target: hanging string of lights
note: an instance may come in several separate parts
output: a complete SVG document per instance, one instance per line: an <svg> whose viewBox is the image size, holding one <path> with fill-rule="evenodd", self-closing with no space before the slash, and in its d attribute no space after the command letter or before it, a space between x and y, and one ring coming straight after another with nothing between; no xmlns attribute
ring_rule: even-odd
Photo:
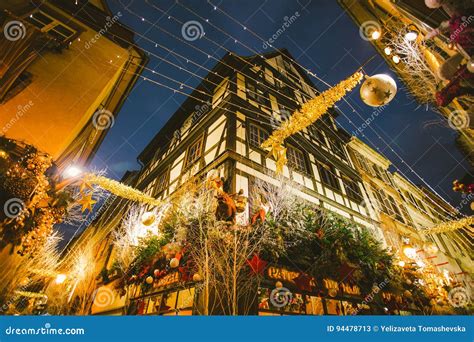
<svg viewBox="0 0 474 342"><path fill-rule="evenodd" d="M371 127L371 128L378 137L381 140L398 156L407 167L411 169L411 167L397 154L390 146L381 136ZM433 204L437 206L449 215L453 217L454 217L451 213L447 211L438 204L430 199ZM357 128L351 120L346 116L342 110L340 110L341 112L352 125ZM148 37L138 34L140 36L145 39L154 43L157 43L154 41L149 39ZM147 20L135 13L133 13L135 16L139 17L141 21L147 21ZM357 112L354 108L354 113L355 111L362 120L363 118L359 112ZM424 181L413 169L412 171L419 177ZM404 175L402 171L397 168L400 173ZM183 69L184 68L178 66L182 71ZM427 183L426 185L431 189L431 188ZM189 44L188 42L184 42L185 44ZM183 58L187 57L181 56L179 57ZM174 36L179 40L183 41L182 40ZM203 51L202 51L202 53L207 53ZM433 189L431 190L436 193ZM362 135L365 137L364 133ZM189 59L186 60L189 61ZM326 81L325 84L327 84ZM378 146L377 149L379 149ZM198 63L193 63L196 64Z"/></svg>

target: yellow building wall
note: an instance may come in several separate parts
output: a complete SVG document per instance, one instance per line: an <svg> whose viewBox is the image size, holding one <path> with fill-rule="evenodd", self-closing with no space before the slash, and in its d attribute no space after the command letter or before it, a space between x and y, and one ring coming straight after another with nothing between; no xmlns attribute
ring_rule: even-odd
<svg viewBox="0 0 474 342"><path fill-rule="evenodd" d="M57 158L77 135L96 110L98 105L106 98L111 87L128 56L127 50L117 45L104 37L99 38L96 43L90 43L90 48L86 49L86 45L98 32L86 30L67 48L60 53L46 52L41 56L26 70L33 74L33 82L0 107L0 133L7 137L24 141Z"/></svg>

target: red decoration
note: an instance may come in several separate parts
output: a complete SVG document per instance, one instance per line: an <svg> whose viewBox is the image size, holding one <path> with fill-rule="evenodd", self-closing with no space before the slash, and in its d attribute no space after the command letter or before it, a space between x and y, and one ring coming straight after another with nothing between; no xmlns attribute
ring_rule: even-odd
<svg viewBox="0 0 474 342"><path fill-rule="evenodd" d="M341 281L353 282L354 280L354 274L357 269L357 267L351 266L353 265L346 262L339 268L339 272Z"/></svg>
<svg viewBox="0 0 474 342"><path fill-rule="evenodd" d="M253 273L256 274L262 275L268 263L260 258L257 254L253 254L255 255L250 259L246 261L247 263L250 267Z"/></svg>
<svg viewBox="0 0 474 342"><path fill-rule="evenodd" d="M465 95L474 95L474 90L470 87L463 86L461 82L472 82L474 78L474 74L469 72L464 64L455 74L448 84L442 89L435 94L437 104L443 107L451 103L454 98Z"/></svg>
<svg viewBox="0 0 474 342"><path fill-rule="evenodd" d="M293 280L296 285L300 290L305 291L311 292L312 291L312 287L311 282L312 278L309 276L303 273L300 273L297 277L293 278Z"/></svg>
<svg viewBox="0 0 474 342"><path fill-rule="evenodd" d="M262 208L261 208L252 216L251 221L251 225L255 225L256 221L260 219L261 223L263 223L265 222L266 214L265 210Z"/></svg>

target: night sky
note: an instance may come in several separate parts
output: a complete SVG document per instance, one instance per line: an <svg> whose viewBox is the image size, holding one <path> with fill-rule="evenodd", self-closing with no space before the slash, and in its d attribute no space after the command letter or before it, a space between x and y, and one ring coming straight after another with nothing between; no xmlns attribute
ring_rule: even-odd
<svg viewBox="0 0 474 342"><path fill-rule="evenodd" d="M227 36L174 1L153 0L143 1L118 0L108 2L113 13L121 12L121 21L136 32L135 40L137 45L202 77L206 76L207 71L181 59L158 47L150 41L155 41L209 69L217 63L212 57L219 59L227 52L222 46L241 55L252 55L254 50L260 53L271 52L272 48L264 49L262 40L252 35L251 30L264 40L270 38L285 23L285 17L291 17L297 11L299 15L273 45L278 48L286 48L296 58L297 62L314 72L329 84L335 84L350 75L371 56L378 55L364 68L368 74L387 73L396 79L399 90L396 97L363 132L365 136L360 138L383 154L416 184L422 184L422 180L411 171L407 164L441 195L455 206L459 205L460 196L451 190L451 184L454 179L463 177L470 169L464 157L454 145L456 134L442 117L418 105L408 96L401 82L377 53L370 43L361 39L358 27L334 0L267 0L228 0L224 1L182 0L183 5L191 9L238 40L243 46ZM140 79L125 103L92 163L92 168L107 169L108 176L119 179L125 171L140 168L135 158L149 142L185 99L185 96ZM347 98L360 114L355 113L342 101L337 105L343 113L336 121L351 134L372 114L374 109L362 103L357 87ZM198 86L200 79L178 69L149 54L148 67L192 87ZM214 44L203 38L188 43L202 50L205 54L166 34L161 28L182 39L181 24L172 17L182 22L197 20L205 30L205 37L218 43ZM147 71L143 75L178 89L179 85ZM219 9L223 10L248 28L247 30L224 15ZM317 88L325 90L326 86L313 79ZM185 93L190 93L189 89L184 88ZM163 10L165 15L153 6Z"/></svg>

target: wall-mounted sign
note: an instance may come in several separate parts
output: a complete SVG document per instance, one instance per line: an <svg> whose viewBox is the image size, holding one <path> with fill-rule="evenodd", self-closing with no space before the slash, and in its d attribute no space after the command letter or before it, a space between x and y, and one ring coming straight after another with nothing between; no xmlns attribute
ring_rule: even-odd
<svg viewBox="0 0 474 342"><path fill-rule="evenodd" d="M272 266L271 266L267 268L267 276L272 279L285 281L290 283L295 284L295 283L294 279L299 277L301 274L300 272L292 271L286 270L288 269ZM314 278L310 276L309 285L316 287L316 282Z"/></svg>
<svg viewBox="0 0 474 342"><path fill-rule="evenodd" d="M153 287L155 288L167 286L175 283L179 282L179 274L178 272L174 272L164 276L164 277L155 282L154 283Z"/></svg>

